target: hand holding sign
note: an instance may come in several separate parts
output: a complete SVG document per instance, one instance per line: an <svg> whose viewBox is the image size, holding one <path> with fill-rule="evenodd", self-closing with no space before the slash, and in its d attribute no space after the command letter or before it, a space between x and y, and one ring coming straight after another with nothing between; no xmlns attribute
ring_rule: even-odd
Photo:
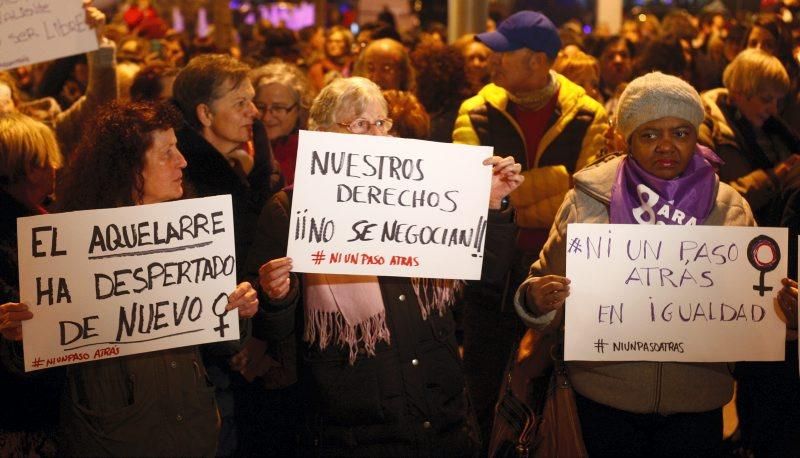
<svg viewBox="0 0 800 458"><path fill-rule="evenodd" d="M23 303L18 303L11 302L0 305L0 333L5 339L18 341L22 340L22 321L31 319L33 315L29 310L27 305Z"/></svg>
<svg viewBox="0 0 800 458"><path fill-rule="evenodd" d="M511 155L504 158L497 156L492 156L483 162L484 165L492 165L492 181L489 206L490 209L496 210L501 208L501 201L513 191L524 181L524 176L520 175L521 169L521 164L515 162L514 158Z"/></svg>
<svg viewBox="0 0 800 458"><path fill-rule="evenodd" d="M797 282L788 278L784 278L782 281L783 288L778 293L777 297L779 305L786 318L787 328L796 330L798 327L798 286Z"/></svg>
<svg viewBox="0 0 800 458"><path fill-rule="evenodd" d="M292 259L288 257L277 258L262 265L259 269L259 281L261 289L271 300L278 301L284 299L288 293L290 288L290 272L292 268Z"/></svg>
<svg viewBox="0 0 800 458"><path fill-rule="evenodd" d="M236 288L228 297L228 303L225 310L228 311L236 309L240 318L250 318L257 312L258 306L258 300L256 291L249 282L241 282Z"/></svg>
<svg viewBox="0 0 800 458"><path fill-rule="evenodd" d="M533 277L530 282L527 292L528 302L534 304L537 310L541 314L546 314L563 306L566 299L569 295L569 289L570 279L556 275L547 275L542 277Z"/></svg>
<svg viewBox="0 0 800 458"><path fill-rule="evenodd" d="M94 29L99 44L102 39L104 33L106 17L104 13L97 8L93 6L93 0L83 0L83 5L86 17L86 23L90 28Z"/></svg>

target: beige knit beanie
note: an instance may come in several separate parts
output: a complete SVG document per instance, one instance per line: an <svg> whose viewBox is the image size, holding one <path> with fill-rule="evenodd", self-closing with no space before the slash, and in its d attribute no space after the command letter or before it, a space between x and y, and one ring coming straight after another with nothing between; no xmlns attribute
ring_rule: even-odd
<svg viewBox="0 0 800 458"><path fill-rule="evenodd" d="M652 72L637 78L630 82L621 95L616 109L617 115L617 128L627 141L631 134L642 124L665 117L673 117L686 120L698 128L704 118L704 108L698 92L688 83L677 77L659 72Z"/></svg>

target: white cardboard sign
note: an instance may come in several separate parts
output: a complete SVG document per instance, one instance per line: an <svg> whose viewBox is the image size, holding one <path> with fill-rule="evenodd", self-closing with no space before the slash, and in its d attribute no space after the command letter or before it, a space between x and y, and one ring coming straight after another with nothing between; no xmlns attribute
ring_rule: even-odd
<svg viewBox="0 0 800 458"><path fill-rule="evenodd" d="M294 270L299 272L463 279L479 279L481 272L492 168L481 163L492 154L492 148L375 136L301 131L300 135L293 193L288 253L293 259Z"/></svg>
<svg viewBox="0 0 800 458"><path fill-rule="evenodd" d="M787 232L786 228L697 226L570 224L567 231L567 277L571 279L570 294L565 306L565 360L624 361L635 360L701 362L775 361L784 359L786 326L776 311L776 296L787 271Z"/></svg>
<svg viewBox="0 0 800 458"><path fill-rule="evenodd" d="M226 195L157 204L26 217L17 219L21 301L28 304L34 317L22 323L25 371L171 348L240 338L237 312L225 312L228 294L235 289L236 267L231 198Z"/></svg>
<svg viewBox="0 0 800 458"><path fill-rule="evenodd" d="M95 33L85 22L85 14L80 0L0 0L0 71L76 54L81 54L97 49L98 45Z"/></svg>

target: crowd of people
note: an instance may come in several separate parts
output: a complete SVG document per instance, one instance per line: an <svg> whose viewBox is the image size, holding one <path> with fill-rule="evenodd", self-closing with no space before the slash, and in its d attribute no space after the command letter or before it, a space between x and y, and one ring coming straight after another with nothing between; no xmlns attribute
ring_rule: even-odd
<svg viewBox="0 0 800 458"><path fill-rule="evenodd" d="M776 2L756 15L710 7L694 15L675 7L661 16L641 13L625 20L619 34L588 33L577 19L557 26L543 13L522 10L448 44L441 25L400 33L389 13L356 29L339 24L293 30L264 21L236 24L225 48L208 37L177 31L149 1L134 1L106 14L84 0L86 23L96 31L99 48L87 54L0 72L0 385L6 394L0 422L0 456L486 456L506 364L527 328L556 335L563 332L564 306L571 282L566 276L566 228L569 223L638 224L631 210L641 202L636 189L643 183L701 225L787 227L790 234L789 273L776 297L787 332L785 361L766 363L567 362L586 448L590 456L800 456L800 383L797 348L797 236L800 232L800 10ZM239 340L153 352L25 373L22 364L22 321L34 319L34 309L20 300L16 218L54 212L121 207L227 194L232 196L238 281L227 308L240 316ZM495 155L483 161L492 176L482 276L474 281L297 273L286 254L299 130L400 137L494 147ZM739 417L736 432L724 438L722 408L735 397Z"/></svg>

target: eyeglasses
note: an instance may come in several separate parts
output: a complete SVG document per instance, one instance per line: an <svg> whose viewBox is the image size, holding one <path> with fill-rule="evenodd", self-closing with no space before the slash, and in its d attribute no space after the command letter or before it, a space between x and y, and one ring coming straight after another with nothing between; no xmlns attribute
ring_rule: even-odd
<svg viewBox="0 0 800 458"><path fill-rule="evenodd" d="M373 122L367 120L362 118L359 118L349 123L336 123L345 128L352 133L357 134L364 134L368 132L373 125L382 133L386 133L391 130L393 123L392 119L379 119Z"/></svg>
<svg viewBox="0 0 800 458"><path fill-rule="evenodd" d="M285 116L299 104L295 103L289 106L277 105L266 105L268 106L260 105L255 105L261 116L267 112L272 115L280 117Z"/></svg>

